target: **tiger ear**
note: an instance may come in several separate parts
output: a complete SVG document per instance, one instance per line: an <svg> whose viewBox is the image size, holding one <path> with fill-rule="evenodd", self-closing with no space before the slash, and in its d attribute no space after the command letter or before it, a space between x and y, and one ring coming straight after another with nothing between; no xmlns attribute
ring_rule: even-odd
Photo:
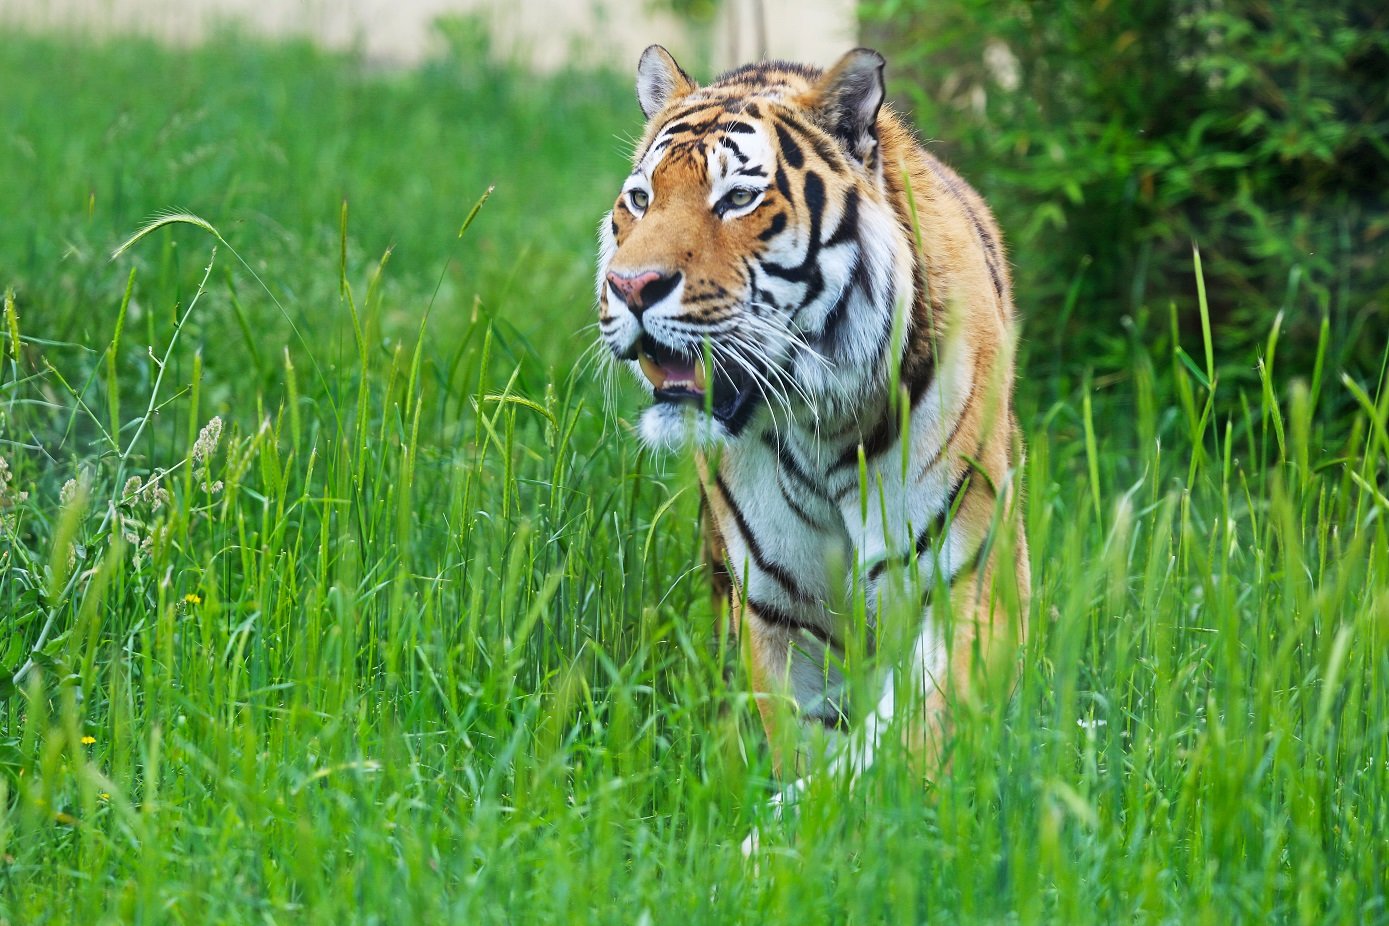
<svg viewBox="0 0 1389 926"><path fill-rule="evenodd" d="M844 55L820 80L802 100L819 127L839 140L853 157L866 165L870 163L877 145L877 117L885 96L884 76L885 59L875 50L859 48Z"/></svg>
<svg viewBox="0 0 1389 926"><path fill-rule="evenodd" d="M693 82L664 47L653 44L645 49L638 63L636 88L638 101L646 118L651 119L671 102L697 89L697 85Z"/></svg>

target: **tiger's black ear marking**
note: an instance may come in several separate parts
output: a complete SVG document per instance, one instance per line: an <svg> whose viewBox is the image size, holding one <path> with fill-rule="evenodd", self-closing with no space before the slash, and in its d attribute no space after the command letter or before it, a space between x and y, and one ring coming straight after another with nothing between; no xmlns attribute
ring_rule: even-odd
<svg viewBox="0 0 1389 926"><path fill-rule="evenodd" d="M846 54L825 74L812 90L805 101L817 125L837 139L854 158L866 166L871 166L876 155L877 141L877 117L885 96L884 76L885 59L877 52L866 48L858 48Z"/></svg>
<svg viewBox="0 0 1389 926"><path fill-rule="evenodd" d="M673 101L697 89L697 85L689 77L665 48L659 45L650 45L641 55L637 70L637 99L648 121Z"/></svg>

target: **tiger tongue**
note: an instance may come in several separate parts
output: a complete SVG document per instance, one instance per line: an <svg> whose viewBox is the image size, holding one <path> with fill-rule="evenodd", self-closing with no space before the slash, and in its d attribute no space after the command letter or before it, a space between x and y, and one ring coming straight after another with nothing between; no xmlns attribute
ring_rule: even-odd
<svg viewBox="0 0 1389 926"><path fill-rule="evenodd" d="M659 363L643 350L639 352L638 360L643 373L656 390L669 389L681 389L693 392L704 392L706 381L703 365L679 358L671 358Z"/></svg>

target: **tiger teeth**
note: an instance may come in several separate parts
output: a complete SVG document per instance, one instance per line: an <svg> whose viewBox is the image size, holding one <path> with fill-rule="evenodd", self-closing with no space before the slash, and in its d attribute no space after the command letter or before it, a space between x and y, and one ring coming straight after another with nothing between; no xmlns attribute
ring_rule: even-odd
<svg viewBox="0 0 1389 926"><path fill-rule="evenodd" d="M707 380L706 372L702 363L692 365L692 379L676 379L662 366L643 350L639 349L637 358L641 371L656 390L682 390L702 393L706 390Z"/></svg>
<svg viewBox="0 0 1389 926"><path fill-rule="evenodd" d="M652 384L655 389L661 389L665 387L668 378L665 370L643 351L639 351L638 358L640 367L643 373Z"/></svg>

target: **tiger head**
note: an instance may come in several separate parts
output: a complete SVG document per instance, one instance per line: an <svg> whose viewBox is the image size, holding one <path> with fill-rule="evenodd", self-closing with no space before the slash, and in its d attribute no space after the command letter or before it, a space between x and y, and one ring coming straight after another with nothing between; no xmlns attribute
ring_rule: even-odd
<svg viewBox="0 0 1389 926"><path fill-rule="evenodd" d="M597 283L600 334L615 357L629 362L654 399L639 422L643 439L655 446L679 446L692 437L704 444L736 440L760 414L773 421L844 418L886 379L895 305L911 296L912 255L884 175L880 133L884 61L867 48L850 52L828 71L781 63L745 65L704 88L694 83L664 48L652 45L637 66L637 97L648 124L616 203L601 225Z"/></svg>

